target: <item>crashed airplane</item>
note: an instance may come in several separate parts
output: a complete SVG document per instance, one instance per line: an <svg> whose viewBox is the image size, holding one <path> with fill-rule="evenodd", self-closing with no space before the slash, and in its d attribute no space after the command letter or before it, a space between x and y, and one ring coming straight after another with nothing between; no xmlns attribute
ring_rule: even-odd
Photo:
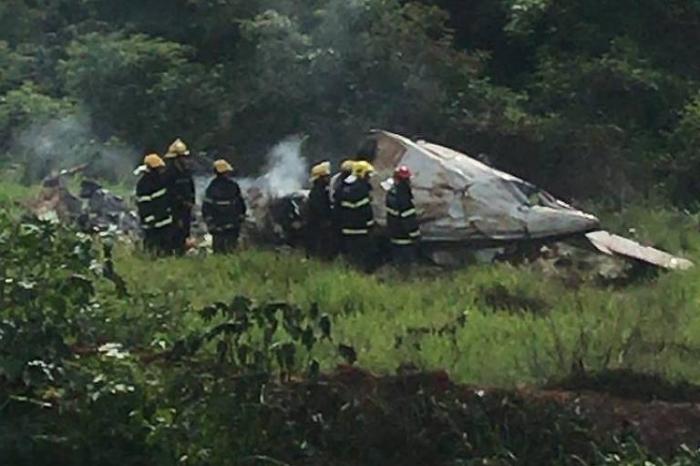
<svg viewBox="0 0 700 466"><path fill-rule="evenodd" d="M604 231L600 231L600 222L595 216L576 209L530 183L496 169L454 150L425 141L413 141L405 137L385 131L375 130L369 136L374 146L372 161L378 174L374 181L374 207L378 222L384 224L386 217L384 203L388 185L382 179L390 179L395 167L402 165L410 167L414 174L412 183L416 207L420 213L421 229L425 242L443 244L467 243L474 246L525 241L543 242L584 236L599 252L612 256L620 256L668 269L687 269L693 266L692 262Z"/></svg>
<svg viewBox="0 0 700 466"><path fill-rule="evenodd" d="M523 244L538 245L573 238L585 238L595 251L612 256L618 256L668 269L686 269L694 265L689 261L601 230L599 218L571 206L528 182L489 166L455 150L425 141L415 141L387 131L375 130L368 135L367 144L371 148L365 156L375 167L376 173L372 180L375 218L380 228L386 225L385 197L391 185L392 174L397 166L406 165L413 171L412 187L422 234L424 250L436 263L458 263L462 252L487 248L493 251ZM299 236L302 222L301 216L304 191L286 197L290 206L282 216L266 213L288 238ZM275 202L276 210L280 210L279 202Z"/></svg>
<svg viewBox="0 0 700 466"><path fill-rule="evenodd" d="M412 184L423 240L423 251L438 264L456 265L476 250L482 258L492 259L497 254L510 253L515 249L538 250L541 245L571 238L585 239L593 251L615 257L621 257L667 269L689 269L693 264L689 261L641 244L635 241L600 230L600 222L595 216L574 208L528 182L493 168L460 152L425 141L415 141L387 131L375 130L368 135L366 157L375 167L377 175L372 178L374 215L380 228L386 225L385 195L389 189L394 169L400 165L407 165L414 174ZM302 190L282 196L270 188L269 180L264 177L254 182L242 182L249 207L249 215L242 234L253 242L303 244L304 206L309 191ZM124 235L139 234L135 214L121 199L115 198L117 202L84 202L69 193L60 178L84 167L77 167L46 180L40 198L30 207L39 217L74 223L83 214L99 220L99 230L119 231ZM197 214L192 231L204 238L206 232ZM96 193L110 194L102 189ZM207 178L201 178L203 187Z"/></svg>
<svg viewBox="0 0 700 466"><path fill-rule="evenodd" d="M390 179L396 166L403 165L409 166L414 174L412 184L416 207L420 211L421 230L424 240L428 242L468 242L472 244L487 244L525 240L556 239L594 231L599 227L599 220L594 216L575 209L529 183L488 166L483 163L451 149L423 141L414 142L404 137L384 131L376 131L370 137L375 143L375 156L372 161L377 172L374 182L374 207L380 223L385 223L385 195L388 187L382 180Z"/></svg>

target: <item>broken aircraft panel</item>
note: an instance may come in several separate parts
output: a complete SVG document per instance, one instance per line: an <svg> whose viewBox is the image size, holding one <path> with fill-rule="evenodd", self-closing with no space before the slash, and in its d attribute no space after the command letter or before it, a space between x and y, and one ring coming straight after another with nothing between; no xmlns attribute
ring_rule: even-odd
<svg viewBox="0 0 700 466"><path fill-rule="evenodd" d="M663 268L671 270L686 270L693 267L693 263L689 260L677 257L652 247L644 246L633 240L626 238L604 231L596 231L587 234L586 237L596 249L605 254L611 256L621 256L641 261Z"/></svg>
<svg viewBox="0 0 700 466"><path fill-rule="evenodd" d="M394 169L400 165L407 165L414 173L412 184L424 241L433 242L463 242L537 240L557 238L589 232L599 228L599 220L595 217L572 207L523 180L492 168L455 150L423 141L414 142L402 136L384 131L374 131L370 137L376 142L375 156L372 161L378 173L374 180L374 210L379 223L384 224L386 217L384 205L388 185L382 181L391 177Z"/></svg>

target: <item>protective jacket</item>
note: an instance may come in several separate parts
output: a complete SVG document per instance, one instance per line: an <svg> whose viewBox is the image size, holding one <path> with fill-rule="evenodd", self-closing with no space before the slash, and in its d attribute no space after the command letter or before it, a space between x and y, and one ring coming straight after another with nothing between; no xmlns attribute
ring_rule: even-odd
<svg viewBox="0 0 700 466"><path fill-rule="evenodd" d="M176 162L169 159L167 169L167 176L170 184L171 200L173 204L173 208L176 213L185 211L190 212L195 203L195 187L193 177L191 171Z"/></svg>
<svg viewBox="0 0 700 466"><path fill-rule="evenodd" d="M211 181L205 193L202 208L202 214L207 225L209 232L213 235L230 232L238 232L247 211L247 207L241 193L239 185L229 177L224 175L219 175Z"/></svg>
<svg viewBox="0 0 700 466"><path fill-rule="evenodd" d="M336 205L338 195L344 184L344 182L350 175L350 173L344 172L339 172L332 177L330 181L330 197L332 205L335 207Z"/></svg>
<svg viewBox="0 0 700 466"><path fill-rule="evenodd" d="M305 236L307 257L318 257L324 259L331 259L337 251L338 247L337 234L334 219L330 196L330 185L328 179L320 179L315 181L310 192L306 207L305 218L306 216L306 227Z"/></svg>
<svg viewBox="0 0 700 466"><path fill-rule="evenodd" d="M310 191L307 207L308 208L307 217L307 222L310 226L317 227L330 227L332 220L332 209L330 197L330 191L328 182L317 180L313 185Z"/></svg>
<svg viewBox="0 0 700 466"><path fill-rule="evenodd" d="M340 207L339 218L342 236L348 237L368 235L375 222L371 202L371 187L368 181L351 176L346 179L338 195L337 201Z"/></svg>
<svg viewBox="0 0 700 466"><path fill-rule="evenodd" d="M138 181L136 187L136 196L137 206L142 228L146 232L163 229L171 226L173 220L170 196L167 179L159 173L151 170L146 172Z"/></svg>
<svg viewBox="0 0 700 466"><path fill-rule="evenodd" d="M400 182L394 184L388 192L386 197L387 227L390 239L393 245L398 246L407 246L415 244L420 238L420 233L415 206L414 207L412 191L409 184L404 182Z"/></svg>

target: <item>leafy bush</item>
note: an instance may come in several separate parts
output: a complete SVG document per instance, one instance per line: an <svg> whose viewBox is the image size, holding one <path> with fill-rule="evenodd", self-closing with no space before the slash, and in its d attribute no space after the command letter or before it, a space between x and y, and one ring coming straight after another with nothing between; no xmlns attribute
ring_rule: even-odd
<svg viewBox="0 0 700 466"><path fill-rule="evenodd" d="M445 372L418 373L413 362L432 367L449 364L456 375L500 382L567 373L576 363L594 371L609 364L627 364L633 368L659 368L647 359L653 354L672 371L684 367L673 346L693 333L692 305L675 293L687 292L687 284L671 284L672 276L656 285L664 292L654 300L646 288L613 298L590 289L574 300L555 285L509 267L497 267L430 281L401 283L388 276L379 281L342 268L261 252L244 253L232 258L147 260L117 256L116 272L103 264L96 242L57 226L33 221L16 222L4 215L0 220L0 456L10 464L144 464L241 465L253 462L280 464L402 464L574 464L582 458L590 464L637 464L642 460L665 465L643 450L613 443L608 432L598 432L574 408L501 390L474 391L451 383ZM545 315L480 311L486 306L502 307L488 297L498 281L507 293L525 293L528 305L509 297L509 308L550 306ZM356 360L376 368L394 369L401 361L401 375L377 377L350 367ZM101 275L106 272L126 274L130 294L124 295ZM257 302L237 295L234 288L277 299ZM561 311L585 298L589 313ZM340 354L347 364L334 374L327 374ZM538 363L529 376L523 355ZM696 453L688 450L676 461L692 461ZM280 296L304 303L300 306L279 302ZM225 279L217 275L217 264L226 270ZM530 355L529 340L539 353ZM207 287L198 290L198 277Z"/></svg>
<svg viewBox="0 0 700 466"><path fill-rule="evenodd" d="M0 136L6 149L8 143L12 141L14 136L32 124L38 124L70 114L74 109L73 105L66 99L57 99L42 93L32 83L28 82L19 87L6 93L0 101Z"/></svg>
<svg viewBox="0 0 700 466"><path fill-rule="evenodd" d="M59 68L67 90L80 99L89 107L97 134L106 139L113 134L138 144L158 151L178 134L197 145L206 145L209 132L217 118L217 95L220 91L214 70L205 71L203 67L188 60L193 51L186 46L143 35L105 34L91 33L76 39L67 49L67 59L61 63Z"/></svg>

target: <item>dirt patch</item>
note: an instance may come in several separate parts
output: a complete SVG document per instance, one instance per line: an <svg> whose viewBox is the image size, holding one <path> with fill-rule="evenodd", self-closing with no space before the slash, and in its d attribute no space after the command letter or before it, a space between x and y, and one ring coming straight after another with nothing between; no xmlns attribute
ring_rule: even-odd
<svg viewBox="0 0 700 466"><path fill-rule="evenodd" d="M284 402L295 424L306 426L307 438L312 445L324 445L323 451L333 452L337 464L371 464L398 465L453 464L454 458L479 458L498 461L505 452L517 461L502 464L542 465L575 458L594 460L596 453L592 445L611 451L616 448L615 438L633 437L654 454L667 456L677 452L682 444L697 445L700 441L700 406L692 402L675 402L626 399L599 392L545 389L500 390L454 384L444 372L422 373L418 372L382 377L351 367L340 367L338 371L315 382L299 382L292 387L292 399ZM616 378L601 378L600 386L612 386ZM686 393L695 398L696 392L668 392L668 398ZM643 384L646 379L640 375L636 380Z"/></svg>
<svg viewBox="0 0 700 466"><path fill-rule="evenodd" d="M547 312L549 309L549 304L545 301L537 297L528 296L527 294L515 292L508 289L504 285L497 284L497 285L486 287L481 287L479 291L479 295L484 304L490 308L495 310L516 313L521 313L525 312L529 313L540 314Z"/></svg>
<svg viewBox="0 0 700 466"><path fill-rule="evenodd" d="M657 375L649 374L642 374L627 370L611 370L595 374L579 374L573 375L559 382L548 385L546 389L573 391L584 391L605 394L625 399L649 402L655 401L700 403L700 386L694 385L684 382L673 383Z"/></svg>

